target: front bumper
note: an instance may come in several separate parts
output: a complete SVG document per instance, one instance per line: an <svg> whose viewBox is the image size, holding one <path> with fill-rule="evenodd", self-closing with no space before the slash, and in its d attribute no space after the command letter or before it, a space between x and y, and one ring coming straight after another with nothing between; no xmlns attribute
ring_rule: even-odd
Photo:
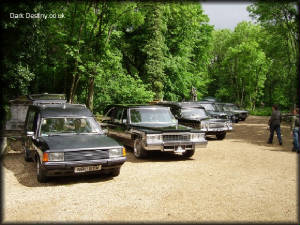
<svg viewBox="0 0 300 225"><path fill-rule="evenodd" d="M100 173L105 172L111 169L118 168L122 166L126 160L126 157L119 157L115 158L103 159L96 160L74 161L51 162L43 162L42 167L46 174L46 176L56 176L73 175L77 175L77 174L78 173L74 173L74 167L79 167L101 165L101 170L94 171L81 173L79 174L78 175L82 174L95 173Z"/></svg>
<svg viewBox="0 0 300 225"><path fill-rule="evenodd" d="M220 128L215 128L201 129L201 131L205 132L207 134L216 134L222 132L231 132L233 129L233 127L222 127Z"/></svg>
<svg viewBox="0 0 300 225"><path fill-rule="evenodd" d="M148 144L144 142L143 143L143 149L150 151L154 150L166 152L164 151L175 151L180 147L185 150L193 150L200 147L203 148L207 146L207 140L205 140L201 142L185 142L181 141L173 142L164 142L156 144Z"/></svg>

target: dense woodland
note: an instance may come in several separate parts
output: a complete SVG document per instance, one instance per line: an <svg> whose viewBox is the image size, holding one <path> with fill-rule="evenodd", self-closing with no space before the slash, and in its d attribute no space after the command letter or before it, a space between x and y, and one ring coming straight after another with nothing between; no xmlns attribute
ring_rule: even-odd
<svg viewBox="0 0 300 225"><path fill-rule="evenodd" d="M96 113L101 113L106 105L113 103L143 103L155 100L170 100L174 101L191 100L191 87L197 88L198 99L204 96L215 96L223 101L236 103L249 109L262 106L269 106L277 102L282 108L289 108L294 104L299 102L299 65L299 12L295 2L255 2L247 10L256 23L244 22L239 23L234 30L216 30L208 23L209 19L198 2L183 3L179 2L168 3L134 2L71 1L37 2L32 1L27 3L1 3L2 22L2 51L1 80L3 103L0 107L7 109L8 101L22 95L33 93L65 93L71 103L83 103ZM30 19L11 19L9 13L27 13L56 14L64 18Z"/></svg>

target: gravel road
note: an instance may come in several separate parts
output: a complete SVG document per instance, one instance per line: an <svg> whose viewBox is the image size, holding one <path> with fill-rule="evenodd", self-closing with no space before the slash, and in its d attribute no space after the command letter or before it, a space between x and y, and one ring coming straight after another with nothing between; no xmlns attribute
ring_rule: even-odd
<svg viewBox="0 0 300 225"><path fill-rule="evenodd" d="M288 125L282 125L283 141L283 146L279 146L275 135L273 145L266 144L268 133L266 129L267 117L258 117L250 116L247 120L234 125L234 130L222 141L210 139L206 148L198 149L192 159L184 160L179 157L162 154L152 154L149 159L141 160L135 159L131 151L127 153L128 160L123 166L119 177L111 178L106 176L90 177L72 177L51 179L49 183L41 184L36 181L35 167L33 163L25 163L20 149L14 149L9 151L2 164L3 198L3 222L79 222L184 222L288 222L299 223L298 213L297 188L298 182L297 167L299 155L291 151L292 141Z"/></svg>

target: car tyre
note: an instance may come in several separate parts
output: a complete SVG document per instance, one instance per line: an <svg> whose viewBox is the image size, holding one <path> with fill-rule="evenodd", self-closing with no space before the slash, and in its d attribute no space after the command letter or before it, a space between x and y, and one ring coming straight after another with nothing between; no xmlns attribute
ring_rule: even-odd
<svg viewBox="0 0 300 225"><path fill-rule="evenodd" d="M216 134L216 138L219 140L223 140L226 136L226 132L221 132Z"/></svg>
<svg viewBox="0 0 300 225"><path fill-rule="evenodd" d="M37 173L37 178L38 182L43 183L45 183L47 181L47 177L46 176L45 171L41 166L41 164L39 159L38 157L36 161Z"/></svg>
<svg viewBox="0 0 300 225"><path fill-rule="evenodd" d="M112 169L110 174L112 174L110 175L114 177L119 175L120 173L120 168L121 167Z"/></svg>
<svg viewBox="0 0 300 225"><path fill-rule="evenodd" d="M24 158L26 162L32 162L33 161L31 157L29 157L29 154L27 149L25 147L24 149Z"/></svg>
<svg viewBox="0 0 300 225"><path fill-rule="evenodd" d="M138 138L134 140L134 145L133 152L135 157L138 158L143 158L147 156L147 152L143 149L142 144L142 140Z"/></svg>
<svg viewBox="0 0 300 225"><path fill-rule="evenodd" d="M185 158L189 158L193 156L195 152L195 149L191 150L188 150L183 153L182 154L183 157Z"/></svg>

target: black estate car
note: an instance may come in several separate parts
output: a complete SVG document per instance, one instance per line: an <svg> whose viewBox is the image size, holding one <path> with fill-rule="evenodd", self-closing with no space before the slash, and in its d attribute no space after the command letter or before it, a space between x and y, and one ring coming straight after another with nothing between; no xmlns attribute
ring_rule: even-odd
<svg viewBox="0 0 300 225"><path fill-rule="evenodd" d="M232 124L230 120L225 119L221 119L211 118L207 113L204 107L199 106L195 108L191 102L160 102L156 104L165 106L170 107L171 111L180 124L192 127L196 129L200 129L202 131L207 135L216 135L216 138L220 140L224 139L226 135L226 132L232 131Z"/></svg>
<svg viewBox="0 0 300 225"><path fill-rule="evenodd" d="M23 144L25 152L25 161L35 161L37 172L37 178L39 182L45 182L49 176L75 175L91 173L107 173L113 176L119 175L121 165L126 161L125 149L116 141L111 138L106 136L100 126L95 120L92 113L83 105L70 104L66 103L56 104L36 104L29 106L25 122L25 136Z"/></svg>
<svg viewBox="0 0 300 225"><path fill-rule="evenodd" d="M207 143L204 132L185 126L179 125L177 121L172 114L169 108L161 106L151 105L111 105L102 121L102 126L108 128L108 134L112 137L116 138L126 146L129 146L133 148L135 157L139 158L147 156L148 151L156 151L171 152L182 155L184 157L191 157L194 153L196 147L206 147Z"/></svg>
<svg viewBox="0 0 300 225"><path fill-rule="evenodd" d="M224 103L223 107L225 111L229 111L235 113L239 114L238 115L239 120L244 121L245 121L248 116L249 112L246 110L240 109L239 107L232 103Z"/></svg>

